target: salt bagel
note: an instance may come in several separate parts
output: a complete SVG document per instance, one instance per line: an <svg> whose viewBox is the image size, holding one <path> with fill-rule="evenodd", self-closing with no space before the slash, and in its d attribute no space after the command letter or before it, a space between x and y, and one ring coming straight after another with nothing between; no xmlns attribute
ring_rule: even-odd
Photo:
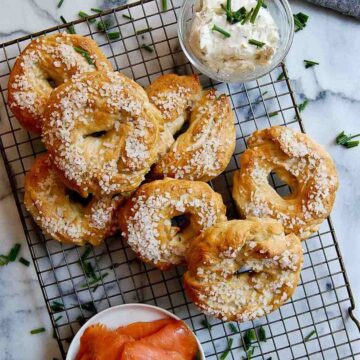
<svg viewBox="0 0 360 360"><path fill-rule="evenodd" d="M230 160L235 147L235 131L233 114L229 100L226 95L216 96L215 90L208 90L195 105L191 113L188 129L177 138L165 155L163 155L153 168L153 173L156 178L169 177L183 179L203 181L208 181L214 178L224 171Z"/></svg>
<svg viewBox="0 0 360 360"><path fill-rule="evenodd" d="M331 158L325 150L306 135L285 127L278 126L254 132L248 140L248 148L240 157L241 168L234 174L233 189L233 197L241 216L269 217L279 220L283 225L286 233L294 233L302 239L306 239L317 230L322 222L329 214L333 205L338 184L336 168ZM268 183L268 176L272 170L291 187L292 193L285 197L281 197Z"/></svg>
<svg viewBox="0 0 360 360"><path fill-rule="evenodd" d="M32 41L21 53L18 57L10 74L8 88L8 102L12 111L23 127L32 132L41 133L41 119L45 106L53 88L82 73L98 70L111 70L112 66L93 40L77 35L62 33L64 34L57 34L42 36ZM81 50L85 51L85 57L81 54Z"/></svg>
<svg viewBox="0 0 360 360"><path fill-rule="evenodd" d="M130 246L143 261L151 263L163 270L167 269L173 265L183 263L185 254L190 241L205 229L220 221L226 221L226 209L220 194L216 193L206 183L166 178L141 185L132 197L119 211L119 222L122 233ZM173 224L172 220L180 215L186 215L188 223L186 228L182 229L178 224Z"/></svg>
<svg viewBox="0 0 360 360"><path fill-rule="evenodd" d="M144 89L121 73L113 72L94 72L85 74L72 81L66 83L54 90L49 99L44 115L43 140L52 158L53 164L65 184L85 197L90 193L95 195L124 193L134 190L143 180L150 167L158 159L158 151L159 133L162 126L162 119L160 113L149 101Z"/></svg>
<svg viewBox="0 0 360 360"><path fill-rule="evenodd" d="M37 157L33 165L26 175L25 180L25 189L24 202L25 206L44 233L48 234L58 241L66 243L72 243L78 245L84 245L87 241L93 245L99 245L105 238L117 229L116 210L123 200L122 196L107 196L99 198L83 199L78 196L74 197L57 177L51 165L48 154Z"/></svg>
<svg viewBox="0 0 360 360"><path fill-rule="evenodd" d="M184 283L186 291L192 301L205 312L210 315L226 321L235 321L244 322L261 317L277 309L292 296L297 286L303 261L303 254L300 240L293 234L285 236L282 225L273 219L257 219L253 218L246 220L235 220L219 223L207 229L190 243L187 253L187 261L188 269L184 276Z"/></svg>

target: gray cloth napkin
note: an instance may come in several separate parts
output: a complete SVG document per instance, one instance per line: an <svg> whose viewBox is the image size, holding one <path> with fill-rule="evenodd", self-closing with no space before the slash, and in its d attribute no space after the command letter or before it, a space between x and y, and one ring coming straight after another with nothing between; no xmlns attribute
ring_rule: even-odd
<svg viewBox="0 0 360 360"><path fill-rule="evenodd" d="M360 0L306 0L309 2L313 3L317 5L326 7L340 12L346 15L352 16L358 19L360 19Z"/></svg>

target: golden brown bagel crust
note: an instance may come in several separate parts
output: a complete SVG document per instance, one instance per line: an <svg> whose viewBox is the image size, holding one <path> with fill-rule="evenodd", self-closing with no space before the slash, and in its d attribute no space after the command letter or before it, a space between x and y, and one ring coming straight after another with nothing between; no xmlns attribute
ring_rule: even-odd
<svg viewBox="0 0 360 360"><path fill-rule="evenodd" d="M184 275L184 282L185 288L191 300L206 313L226 321L237 321L244 322L261 317L277 309L292 296L298 283L303 259L303 254L300 240L293 234L285 236L282 225L273 219L257 219L253 218L246 220L235 220L216 224L205 231L190 243L187 253L188 270ZM239 269L244 271L239 273Z"/></svg>
<svg viewBox="0 0 360 360"><path fill-rule="evenodd" d="M175 74L167 74L159 77L151 84L147 87L146 91L150 100L160 111L164 120L166 130L167 130L173 135L180 130L184 123L184 122L188 120L191 111L197 101L199 101L202 95L202 88L197 75L180 76Z"/></svg>
<svg viewBox="0 0 360 360"><path fill-rule="evenodd" d="M68 82L54 90L50 97L44 115L43 140L52 158L53 164L58 171L59 175L66 185L86 197L90 192L95 195L124 193L134 190L143 180L150 167L156 160L158 156L157 147L162 120L159 111L150 103L144 90L136 83L121 73L109 72L94 72L81 75L76 81Z"/></svg>
<svg viewBox="0 0 360 360"><path fill-rule="evenodd" d="M111 70L112 66L93 40L77 35L63 33L51 35L42 36L32 41L18 57L12 70L10 75L8 87L8 102L12 111L23 127L32 132L41 133L41 120L44 109L48 99L53 89L52 84L48 83L50 78L56 87L81 73L99 70ZM86 50L91 58L92 65L87 61L84 56L77 52L73 47Z"/></svg>
<svg viewBox="0 0 360 360"><path fill-rule="evenodd" d="M306 135L285 127L274 127L254 132L248 140L248 149L240 156L241 168L234 174L233 191L233 196L241 216L270 217L279 220L283 225L286 233L294 233L303 240L308 238L313 232L317 231L320 225L331 211L335 198L336 191L338 187L338 180L335 166L331 158L325 150ZM267 178L272 170L284 181L291 186L292 193L284 198L279 195L270 185Z"/></svg>
<svg viewBox="0 0 360 360"><path fill-rule="evenodd" d="M191 180L208 181L214 178L224 171L230 160L235 147L235 131L233 114L229 100L226 95L221 95L217 97L214 90L210 90L205 93L199 102L197 102L191 114L190 125L186 132L179 136L169 150L155 165L153 172L156 177L166 176L174 178L179 178Z"/></svg>
<svg viewBox="0 0 360 360"><path fill-rule="evenodd" d="M130 246L143 261L151 263L164 270L172 266L183 262L185 253L191 239L199 235L202 230L220 221L226 221L226 209L220 194L216 193L206 183L183 180L178 180L166 178L142 185L119 212L119 224L125 238ZM188 216L189 224L183 231L178 227L172 225L171 220L175 217L184 214Z"/></svg>
<svg viewBox="0 0 360 360"><path fill-rule="evenodd" d="M66 188L61 181L57 178L56 173L52 168L48 154L37 157L32 167L25 177L25 189L24 202L27 209L33 217L35 221L46 234L61 242L82 245L88 242L94 245L98 245L117 228L116 214L116 210L123 200L122 196L105 196L101 198L92 198L88 204L81 205L81 204L72 200L69 196Z"/></svg>

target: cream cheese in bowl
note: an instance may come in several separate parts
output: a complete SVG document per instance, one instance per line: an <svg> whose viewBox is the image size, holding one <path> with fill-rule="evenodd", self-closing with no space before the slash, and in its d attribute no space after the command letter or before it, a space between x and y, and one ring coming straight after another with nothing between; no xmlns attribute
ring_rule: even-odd
<svg viewBox="0 0 360 360"><path fill-rule="evenodd" d="M253 23L250 15L247 20L245 18L253 8L252 14L257 5L257 0L233 0L231 3L231 10L235 12L241 8L243 19L232 24L227 18L226 6L223 0L203 0L195 14L190 33L189 40L189 44L197 56L201 59L213 70L219 73L224 73L228 74L254 70L256 67L267 65L271 60L278 46L279 38L278 28L270 12L261 6Z"/></svg>
<svg viewBox="0 0 360 360"><path fill-rule="evenodd" d="M219 81L234 82L244 82L256 79L270 72L283 60L291 45L294 32L293 18L290 6L287 0L185 0L179 15L179 24L178 31L180 43L184 52L190 61L198 70L211 78Z"/></svg>

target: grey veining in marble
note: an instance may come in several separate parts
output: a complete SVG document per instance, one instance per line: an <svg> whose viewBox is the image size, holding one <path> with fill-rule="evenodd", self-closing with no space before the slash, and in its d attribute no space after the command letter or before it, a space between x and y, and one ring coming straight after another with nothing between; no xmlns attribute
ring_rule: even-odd
<svg viewBox="0 0 360 360"><path fill-rule="evenodd" d="M291 2L294 12L302 11L310 15L306 29L296 33L293 45L286 59L290 77L299 101L309 99L309 104L302 114L306 130L315 140L324 145L334 158L339 174L340 186L332 216L356 301L360 302L359 264L360 260L360 234L358 226L360 215L360 191L359 187L360 169L359 163L360 147L348 150L334 144L334 137L343 130L352 133L360 133L360 73L359 66L360 40L360 23L352 18L297 0ZM24 359L24 353L27 360L60 358L56 343L52 336L51 326L33 266L26 268L16 262L0 269L0 339L1 359L12 360ZM56 8L57 0L2 0L1 5L6 11L0 12L0 42L8 40L53 26L60 23L59 16L64 15L67 20L74 20L79 10L88 11L92 7L113 7L121 4L123 0L114 1L108 0L104 2L95 0L83 1L65 0L60 10ZM0 253L4 253L16 242L22 243L21 256L30 259L30 256L2 161L0 160ZM317 60L321 65L308 69L304 68L303 59ZM43 325L47 330L44 334L30 335L30 330Z"/></svg>

